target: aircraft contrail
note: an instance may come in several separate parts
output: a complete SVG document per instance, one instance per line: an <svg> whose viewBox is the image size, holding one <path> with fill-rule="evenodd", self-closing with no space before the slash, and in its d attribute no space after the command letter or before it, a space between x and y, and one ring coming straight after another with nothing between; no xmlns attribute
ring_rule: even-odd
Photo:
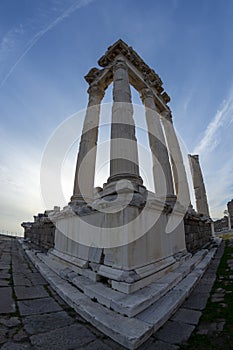
<svg viewBox="0 0 233 350"><path fill-rule="evenodd" d="M16 61L11 68L2 81L0 85L0 89L1 88L10 76L14 70L15 68L24 57L29 51L47 32L53 28L59 23L70 15L78 9L85 6L89 5L94 0L80 0L72 5L59 16L51 23L44 29L41 30L29 41L25 50Z"/></svg>

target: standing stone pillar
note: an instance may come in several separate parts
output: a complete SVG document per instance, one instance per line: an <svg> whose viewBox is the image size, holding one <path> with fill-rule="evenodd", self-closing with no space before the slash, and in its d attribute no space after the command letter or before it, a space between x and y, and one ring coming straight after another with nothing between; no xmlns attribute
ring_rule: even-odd
<svg viewBox="0 0 233 350"><path fill-rule="evenodd" d="M135 134L135 127L133 117L133 108L131 98L131 94L129 81L127 64L123 58L118 58L115 63L113 69L113 103L112 114L111 137L110 160L110 176L107 183L123 179L127 179L138 184L142 184L142 180L139 175L138 156L137 142Z"/></svg>
<svg viewBox="0 0 233 350"><path fill-rule="evenodd" d="M93 83L95 84L91 84L88 90L89 96L88 106L86 112L83 128L77 160L74 184L73 196L71 198L71 204L80 204L86 201L91 201L93 197L95 171L96 157L96 148L98 136L98 131L100 108L100 104L103 98L104 94L104 89L101 85Z"/></svg>
<svg viewBox="0 0 233 350"><path fill-rule="evenodd" d="M233 200L232 200L227 203L227 207L230 219L230 230L232 226L233 228Z"/></svg>
<svg viewBox="0 0 233 350"><path fill-rule="evenodd" d="M174 192L173 182L171 168L163 130L161 124L160 118L155 104L153 92L149 88L144 88L141 92L141 98L145 107L146 113L147 128L148 128L150 148L153 156L153 170L155 193L159 196L166 196L168 200L172 200L176 199Z"/></svg>
<svg viewBox="0 0 233 350"><path fill-rule="evenodd" d="M190 196L186 172L180 147L176 134L172 121L171 113L168 111L162 112L162 118L161 118L169 150L175 187L177 198L178 201L186 207L190 205Z"/></svg>
<svg viewBox="0 0 233 350"><path fill-rule="evenodd" d="M199 156L197 155L189 155L189 159L191 170L194 188L196 201L197 212L204 215L209 217L209 210L207 200L206 192L204 182L200 165L199 160Z"/></svg>

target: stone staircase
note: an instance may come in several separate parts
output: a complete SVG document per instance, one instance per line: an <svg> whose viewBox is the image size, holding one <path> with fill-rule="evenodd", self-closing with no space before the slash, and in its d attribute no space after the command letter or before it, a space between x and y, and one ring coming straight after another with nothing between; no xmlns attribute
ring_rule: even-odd
<svg viewBox="0 0 233 350"><path fill-rule="evenodd" d="M24 246L26 253L55 291L73 308L90 323L117 342L129 349L136 349L164 324L175 312L182 304L189 295L203 275L206 269L217 251L217 247L220 242L216 240L209 248L200 250L189 259L182 262L179 267L149 285L130 294L127 294L114 290L106 284L96 281L88 276L81 276L75 266L68 262L65 265L60 258L50 253L46 254L31 250Z"/></svg>

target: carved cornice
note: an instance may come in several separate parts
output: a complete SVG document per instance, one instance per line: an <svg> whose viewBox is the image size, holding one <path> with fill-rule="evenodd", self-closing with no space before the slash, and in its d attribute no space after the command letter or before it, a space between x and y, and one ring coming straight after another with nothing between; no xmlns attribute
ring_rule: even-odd
<svg viewBox="0 0 233 350"><path fill-rule="evenodd" d="M102 70L99 69L95 67L91 69L90 70L84 78L85 78L85 79L88 83L89 84L90 84L96 80L100 75Z"/></svg>
<svg viewBox="0 0 233 350"><path fill-rule="evenodd" d="M133 49L133 48L128 46L123 40L119 39L116 43L109 47L105 54L99 59L98 64L102 67L106 67L114 62L115 58L120 54L127 58L129 62L130 62L140 71L143 76L144 80L152 87L156 89L159 94L164 90L162 86L163 82L155 71L148 66L142 59ZM163 99L165 103L169 102L170 100L169 96L165 92Z"/></svg>

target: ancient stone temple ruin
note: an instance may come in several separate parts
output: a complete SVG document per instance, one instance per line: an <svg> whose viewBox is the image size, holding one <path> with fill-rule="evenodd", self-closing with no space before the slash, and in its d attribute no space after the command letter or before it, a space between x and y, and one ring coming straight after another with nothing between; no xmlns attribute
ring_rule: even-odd
<svg viewBox="0 0 233 350"><path fill-rule="evenodd" d="M211 244L211 232L209 212L202 176L197 156L190 156L197 203L197 213L191 206L187 179L181 151L174 127L170 108L168 106L170 98L163 88L161 78L141 58L134 50L121 40L117 40L98 61L100 68L92 68L85 78L89 86L88 91L89 97L77 159L73 194L69 204L63 209L50 212L49 217L56 227L55 231L54 248L49 250L47 254L26 250L29 256L55 289L77 312L107 335L128 348L135 349L163 324L183 302L204 272L216 249ZM111 118L110 175L102 188L94 189L94 183L98 142L98 130L102 99L106 89L113 83L113 100ZM149 191L145 186L141 177L130 85L134 87L140 94L148 131L148 137L153 167L154 191Z"/></svg>

